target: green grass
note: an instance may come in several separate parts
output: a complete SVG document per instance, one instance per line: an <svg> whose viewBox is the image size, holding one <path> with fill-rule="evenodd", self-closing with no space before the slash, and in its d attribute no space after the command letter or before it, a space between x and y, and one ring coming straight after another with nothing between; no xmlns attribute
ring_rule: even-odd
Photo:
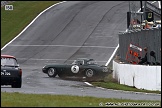
<svg viewBox="0 0 162 108"><path fill-rule="evenodd" d="M149 105L150 104L156 104L156 106L161 106L161 102L159 101L152 101L136 100L120 99L116 99L110 98L112 99L104 98L100 98L85 96L78 96L62 95L58 95L40 94L31 94L15 93L9 93L1 92L1 107L99 107L99 104L102 103L103 103L103 106L106 106L105 103L119 103L124 104L124 102L126 103L131 102L132 104L135 103L139 103L137 104L144 103Z"/></svg>
<svg viewBox="0 0 162 108"><path fill-rule="evenodd" d="M8 11L3 8L5 7L1 7L1 48L16 36L33 20L38 14L48 7L58 2L58 1L26 1L17 1L10 4L14 5L13 6L13 10L12 11Z"/></svg>
<svg viewBox="0 0 162 108"><path fill-rule="evenodd" d="M138 89L134 87L129 86L121 84L119 84L116 80L112 78L112 74L111 74L107 77L105 77L104 81L100 82L91 82L91 84L94 84L92 85L97 86L105 88L119 90L130 91L141 92L152 93L161 94L161 91L156 90L158 91L146 90L142 89Z"/></svg>

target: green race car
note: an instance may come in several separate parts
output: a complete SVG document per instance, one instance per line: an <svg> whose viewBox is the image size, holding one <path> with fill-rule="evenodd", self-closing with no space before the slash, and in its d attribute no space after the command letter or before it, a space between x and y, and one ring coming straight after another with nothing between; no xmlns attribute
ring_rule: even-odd
<svg viewBox="0 0 162 108"><path fill-rule="evenodd" d="M47 74L50 77L55 77L57 75L61 78L72 77L83 78L87 80L95 80L104 78L105 76L111 73L111 71L106 67L108 66L102 66L98 65L96 61L93 59L81 58L79 58L75 60L70 64L56 64L46 65L42 68L42 72Z"/></svg>

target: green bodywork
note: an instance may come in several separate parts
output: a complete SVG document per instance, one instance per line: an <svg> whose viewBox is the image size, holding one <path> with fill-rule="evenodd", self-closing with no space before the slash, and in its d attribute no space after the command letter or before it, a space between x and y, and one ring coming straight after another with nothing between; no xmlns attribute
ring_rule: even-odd
<svg viewBox="0 0 162 108"><path fill-rule="evenodd" d="M110 74L110 72L106 66L101 66L99 65L92 59L81 58L81 59L74 60L74 62L70 64L53 64L44 66L42 70L43 72L48 74L48 69L50 68L54 68L58 75L61 76L80 76L84 77L85 76L86 78L86 72L88 69L91 73L93 70L93 77L104 76L108 74Z"/></svg>

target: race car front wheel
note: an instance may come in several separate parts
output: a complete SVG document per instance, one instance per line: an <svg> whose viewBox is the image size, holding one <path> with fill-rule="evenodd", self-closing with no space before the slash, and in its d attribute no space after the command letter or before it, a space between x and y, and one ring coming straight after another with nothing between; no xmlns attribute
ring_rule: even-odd
<svg viewBox="0 0 162 108"><path fill-rule="evenodd" d="M49 68L47 73L49 77L55 77L57 74L56 69L54 68Z"/></svg>
<svg viewBox="0 0 162 108"><path fill-rule="evenodd" d="M94 75L94 71L91 69L87 69L85 73L86 77L93 77Z"/></svg>

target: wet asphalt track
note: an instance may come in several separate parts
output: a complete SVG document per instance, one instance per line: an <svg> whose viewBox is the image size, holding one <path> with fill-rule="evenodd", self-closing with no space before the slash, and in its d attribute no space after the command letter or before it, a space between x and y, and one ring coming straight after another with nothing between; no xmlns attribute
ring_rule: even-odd
<svg viewBox="0 0 162 108"><path fill-rule="evenodd" d="M57 77L55 78L49 78L46 74L42 73L41 69L45 64L60 63L69 63L73 60L77 58L92 58L96 60L100 65L105 65L108 60L117 46L118 44L118 31L125 31L126 27L126 13L129 8L128 2L120 1L69 1L53 7L45 12L24 32L16 39L12 42L5 48L1 50L1 54L10 54L14 56L18 59L19 63L23 70L23 81L22 88L12 88L9 86L1 86L1 91L12 92L32 93L43 94L63 94L70 95L89 96L111 98L129 99L142 100L161 100L161 95L129 92L117 91L99 88L88 85L83 82L77 81L63 80Z"/></svg>

